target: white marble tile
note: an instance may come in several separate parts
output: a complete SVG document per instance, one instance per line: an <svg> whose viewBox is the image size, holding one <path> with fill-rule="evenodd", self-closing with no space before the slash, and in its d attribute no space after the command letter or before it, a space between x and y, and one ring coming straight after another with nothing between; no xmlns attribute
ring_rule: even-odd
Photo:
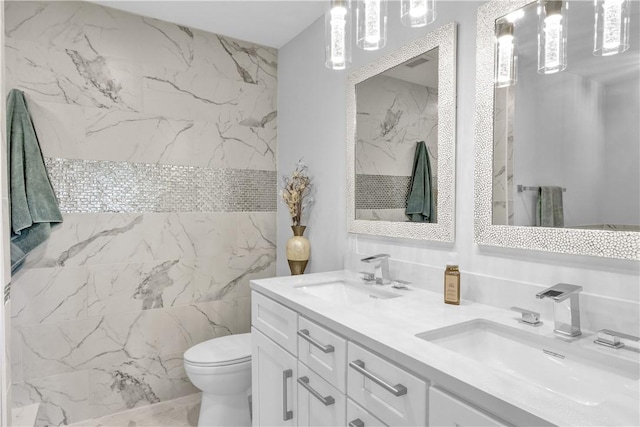
<svg viewBox="0 0 640 427"><path fill-rule="evenodd" d="M182 353L195 344L215 337L230 334L237 321L235 300L230 299L223 301L213 301L166 309L146 310L134 313L116 313L104 316L66 322L28 326L22 328L22 337L23 365L25 381L42 377L85 369L109 369L128 361Z"/></svg>
<svg viewBox="0 0 640 427"><path fill-rule="evenodd" d="M265 248L255 247L249 251L245 249L242 253L233 255L225 253L212 257L192 260L186 259L141 263L93 266L89 268L90 273L88 283L88 316L96 316L192 305L193 301L202 302L222 300L230 301L238 297L248 295L248 282L251 278L266 277L273 274L273 266L275 258L275 248Z"/></svg>
<svg viewBox="0 0 640 427"><path fill-rule="evenodd" d="M81 19L83 35L87 44L93 51L105 56L122 58L132 62L139 62L145 49L145 31L142 27L143 21L149 19L141 16L94 4L86 4L82 11ZM161 57L163 55L157 52Z"/></svg>
<svg viewBox="0 0 640 427"><path fill-rule="evenodd" d="M64 48L76 46L86 46L81 25L83 2L57 1L53 2L27 1L9 1L4 4L5 10L4 14L5 18L4 28L6 37L15 38L35 42L43 46L51 47L55 46Z"/></svg>
<svg viewBox="0 0 640 427"><path fill-rule="evenodd" d="M405 213L405 209L357 209L356 214L356 218L360 220L379 220L386 221L403 222L407 221L407 217Z"/></svg>
<svg viewBox="0 0 640 427"><path fill-rule="evenodd" d="M239 253L246 252L251 252L257 250L271 250L276 248L276 216L274 212L241 212L237 214L238 216L238 243Z"/></svg>
<svg viewBox="0 0 640 427"><path fill-rule="evenodd" d="M36 424L40 403L32 403L32 404L24 406L17 407L15 406L11 408L11 421L12 419L11 427L32 427Z"/></svg>
<svg viewBox="0 0 640 427"><path fill-rule="evenodd" d="M238 317L236 329L234 333L238 334L243 333L251 333L251 296L248 297L241 297L236 300L237 304L237 315Z"/></svg>
<svg viewBox="0 0 640 427"><path fill-rule="evenodd" d="M409 83L393 78L381 76L366 81L358 85L357 125L358 133L356 144L356 173L407 176L411 175L417 141L426 141L432 167L432 176L437 177L438 140L437 136L438 124L437 107L437 91L427 87Z"/></svg>
<svg viewBox="0 0 640 427"><path fill-rule="evenodd" d="M245 252L241 254L223 254L209 260L210 272L210 279L205 289L199 289L195 298L197 302L224 300L230 301L240 297L246 297L250 295L249 281L255 279L275 276L275 261L276 253L275 249L264 249L251 252Z"/></svg>
<svg viewBox="0 0 640 427"><path fill-rule="evenodd" d="M55 102L50 102L35 100L29 95L27 95L27 105L35 128L37 133L38 139L44 157L65 158L83 158L81 154L81 144L85 136L85 131L84 126L79 126L78 117L82 116L83 108L79 106Z"/></svg>
<svg viewBox="0 0 640 427"><path fill-rule="evenodd" d="M275 91L277 84L277 49L257 45L218 35L195 30L195 50L196 58L202 61L203 65L213 68L219 77L231 80L241 81L246 83L262 85Z"/></svg>
<svg viewBox="0 0 640 427"><path fill-rule="evenodd" d="M140 113L113 110L85 109L86 138L83 142L84 158L145 163L178 164L204 166L211 155L213 142L217 134L214 123L196 122L189 120L178 120L166 118L161 115L154 116Z"/></svg>
<svg viewBox="0 0 640 427"><path fill-rule="evenodd" d="M12 296L12 326L17 327L28 325L59 322L67 320L87 318L87 297L88 271L86 267L67 267L65 268L24 269L13 277Z"/></svg>
<svg viewBox="0 0 640 427"><path fill-rule="evenodd" d="M212 301L204 303L193 304L188 306L159 310L150 310L145 312L142 318L140 326L148 345L154 348L158 355L173 355L182 353L195 344L220 336L230 335L236 319L235 301ZM131 343L133 347L137 343Z"/></svg>
<svg viewBox="0 0 640 427"><path fill-rule="evenodd" d="M84 370L30 380L13 385L13 405L18 406L23 406L34 403L41 403L37 419L37 426L54 426L70 424L90 417L89 406L89 371Z"/></svg>
<svg viewBox="0 0 640 427"><path fill-rule="evenodd" d="M8 81L17 88L22 89L35 100L73 104L103 108L112 108L136 111L141 109L141 89L140 70L137 65L117 58L104 57L93 53L89 54L70 49L49 48L32 42L20 40L13 40L7 44L6 61L13 65L7 69Z"/></svg>
<svg viewBox="0 0 640 427"><path fill-rule="evenodd" d="M198 389L191 384L184 370L183 353L173 355L150 357L137 360L128 360L121 364L108 369L99 368L91 370L90 375L91 384L90 399L92 416L96 417L138 407L144 406L196 393Z"/></svg>
<svg viewBox="0 0 640 427"><path fill-rule="evenodd" d="M22 338L21 334L20 329L12 325L11 332L10 342L11 360L11 383L19 383L24 381L22 362Z"/></svg>
<svg viewBox="0 0 640 427"><path fill-rule="evenodd" d="M211 155L206 164L207 167L222 168L267 170L275 171L277 154L277 132L274 126L266 127L238 126L229 124L221 125L211 125L216 132L207 151Z"/></svg>
<svg viewBox="0 0 640 427"><path fill-rule="evenodd" d="M79 214L63 214L63 223L53 227L51 237L29 254L26 264L26 268L39 268L65 266L78 266L110 263L150 261L152 259L150 250L143 238L143 216L139 214L109 213L92 214L88 213Z"/></svg>
<svg viewBox="0 0 640 427"><path fill-rule="evenodd" d="M111 366L132 357L143 357L154 352L145 341L144 334L139 328L141 314L120 314L111 318L97 317L59 323L28 326L22 328L22 336L23 368L25 381L36 378L88 369L98 366Z"/></svg>
<svg viewBox="0 0 640 427"><path fill-rule="evenodd" d="M95 419L86 420L72 426L81 427L132 426L141 427L145 426L152 427L197 427L200 405L201 393L194 394L160 403L125 411Z"/></svg>
<svg viewBox="0 0 640 427"><path fill-rule="evenodd" d="M261 86L221 79L211 78L208 73L195 70L179 71L167 69L162 71L145 69L143 80L143 112L154 115L164 115L178 119L192 119L204 121L211 121L221 124L238 125L257 127L274 127L276 123L276 95L274 91Z"/></svg>
<svg viewBox="0 0 640 427"><path fill-rule="evenodd" d="M149 263L114 264L93 266L89 269L90 273L88 292L88 312L90 316L94 316L122 312L130 312L190 304L193 300L194 291L197 287L196 278L200 276L195 271L200 267L195 260L169 260Z"/></svg>
<svg viewBox="0 0 640 427"><path fill-rule="evenodd" d="M276 130L272 128L251 127L181 119L172 119L161 115L155 116L117 110L85 109L86 137L83 141L81 158L149 163L172 164L219 168L276 170Z"/></svg>
<svg viewBox="0 0 640 427"><path fill-rule="evenodd" d="M237 244L237 215L233 213L169 213L165 214L144 214L144 231L145 239L155 260L167 260L183 258L210 258L222 253L234 252Z"/></svg>

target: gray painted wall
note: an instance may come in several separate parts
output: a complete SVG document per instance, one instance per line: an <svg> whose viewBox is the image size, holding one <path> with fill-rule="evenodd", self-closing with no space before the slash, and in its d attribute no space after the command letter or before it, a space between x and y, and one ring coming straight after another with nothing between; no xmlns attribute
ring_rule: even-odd
<svg viewBox="0 0 640 427"><path fill-rule="evenodd" d="M320 19L279 51L279 82L278 89L279 139L278 161L280 173L289 171L296 159L304 156L316 176L315 183L318 188L317 202L307 223L312 250L309 272L336 270L345 267L358 271L364 267L358 260L364 255L385 252L392 254L391 274L412 280L419 286L442 292L442 274L447 263L459 263L463 276L463 298L482 301L506 308L519 303L526 307L542 311L544 316L550 317L552 306L534 298L534 291L557 282L577 283L584 286L584 317L595 315L584 328L610 327L618 321L621 328L638 332L639 266L637 262L478 246L473 242L474 153L476 22L477 7L483 2L437 1L438 19L424 29L405 29L394 15L399 5L393 1L389 7L388 46L377 52L353 51L353 70L450 21L458 22L457 88L456 203L456 241L451 244L349 235L345 225L345 82L349 71L337 72L326 69L323 64L323 19ZM288 228L290 222L283 205L278 205L278 275L288 274L283 245L291 234ZM614 303L619 303L630 310L625 316ZM598 301L586 303L587 295L601 297Z"/></svg>

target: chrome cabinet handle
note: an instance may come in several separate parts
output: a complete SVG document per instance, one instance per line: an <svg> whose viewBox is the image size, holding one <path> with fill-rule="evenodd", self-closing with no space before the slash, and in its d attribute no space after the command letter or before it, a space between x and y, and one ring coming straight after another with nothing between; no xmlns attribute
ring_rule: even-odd
<svg viewBox="0 0 640 427"><path fill-rule="evenodd" d="M293 375L292 369L288 369L283 371L283 420L286 421L293 419L293 412L288 410L288 388L287 379L292 377Z"/></svg>
<svg viewBox="0 0 640 427"><path fill-rule="evenodd" d="M326 346L320 343L310 336L310 332L306 329L302 329L297 332L298 335L307 341L311 344L319 349L324 353L330 353L335 351L335 350L334 346L330 345L326 345Z"/></svg>
<svg viewBox="0 0 640 427"><path fill-rule="evenodd" d="M305 388L311 394L319 400L326 406L334 404L336 402L332 396L327 396L325 397L315 390L309 385L309 378L305 376L298 378L297 382Z"/></svg>
<svg viewBox="0 0 640 427"><path fill-rule="evenodd" d="M348 423L348 427L365 427L365 423L361 420L358 418L353 420Z"/></svg>
<svg viewBox="0 0 640 427"><path fill-rule="evenodd" d="M407 394L407 388L401 384L394 385L390 385L385 381L369 371L365 370L365 363L360 360L353 360L355 361L349 362L349 366L383 388L388 391L395 396L402 396Z"/></svg>

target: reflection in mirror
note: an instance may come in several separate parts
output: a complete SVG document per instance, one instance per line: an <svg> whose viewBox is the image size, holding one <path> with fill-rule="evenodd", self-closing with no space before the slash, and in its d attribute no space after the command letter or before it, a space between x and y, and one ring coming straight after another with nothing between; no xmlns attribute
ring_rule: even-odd
<svg viewBox="0 0 640 427"><path fill-rule="evenodd" d="M503 15L495 21L496 39L513 40L514 56L501 63L506 58L501 48L510 46L498 41L497 46L494 100L492 225L560 227L601 230L640 231L640 75L640 2L626 2L630 8L629 33L630 47L627 51L607 56L594 56L594 2L547 2L562 3L567 15L566 70L550 74L539 74L538 21L538 3L533 3L521 8L517 21ZM507 75L511 68L515 71L514 79ZM509 59L517 58L517 68Z"/></svg>
<svg viewBox="0 0 640 427"><path fill-rule="evenodd" d="M347 173L347 229L351 233L448 242L454 241L456 85L456 24L451 22L352 72L347 81L346 101L347 125L346 141Z"/></svg>
<svg viewBox="0 0 640 427"><path fill-rule="evenodd" d="M479 6L477 15L474 204L474 240L477 244L570 254L640 260L640 232L626 230L577 228L585 225L595 228L601 224L627 224L627 219L597 218L583 224L571 224L575 209L612 214L632 211L626 203L637 203L638 191L627 187L624 199L609 200L609 193L614 193L621 186L638 182L638 147L623 147L620 142L624 133L638 124L638 98L627 104L612 103L615 107L604 108L606 99L601 95L597 100L604 116L615 114L623 118L617 129L600 128L600 134L605 136L597 150L591 147L592 118L585 111L589 104L568 102L589 92L591 76L577 76L585 62L610 60L612 56L593 58L594 42L594 2L570 1L568 11L567 68L554 74L536 75L538 71L527 71L536 55L526 53L528 43L537 44L537 30L530 28L528 37L521 35L527 19L537 20L535 9L523 9L524 15L514 25L517 78L510 90L496 93L496 61L501 53L497 52L496 24L503 18L534 2L530 0L492 0ZM534 215L537 208L537 187L559 187L566 207L563 211L564 223L570 227L534 226ZM622 75L626 74L623 58L629 59L638 74L637 46L616 55L621 62L604 72L609 76L597 85L605 86L616 81L624 88ZM609 180L614 176L598 172L609 162L628 172L616 182ZM638 31L639 20L637 11L631 14L630 43L640 43ZM516 209L525 206L527 225L516 225ZM570 77L584 83L579 89L565 93ZM579 22L583 19L590 21L589 29L580 36ZM591 5L587 19L573 10ZM588 53L577 56L573 52L580 43ZM585 200L582 208L570 208L574 200ZM578 182L568 181L572 174L583 174ZM545 79L542 87L531 84L534 79ZM627 91L639 96L637 85ZM521 101L528 107L523 113L518 105ZM618 92L610 91L605 96L621 96ZM508 73L508 61L500 72ZM512 95L514 102L500 98ZM518 184L528 188L518 193ZM534 157L545 151L548 157ZM638 131L635 127L635 139L638 145ZM563 96L554 97L553 89ZM521 197L529 197L528 206ZM639 2L630 2L637 9ZM548 115L546 110L554 111L554 115ZM569 153L571 146L579 149ZM550 138L555 144L546 145ZM571 34L578 31L578 39Z"/></svg>
<svg viewBox="0 0 640 427"><path fill-rule="evenodd" d="M437 222L437 211L438 107L438 47L356 84L356 143L355 166L356 178L355 187L356 219L392 221Z"/></svg>

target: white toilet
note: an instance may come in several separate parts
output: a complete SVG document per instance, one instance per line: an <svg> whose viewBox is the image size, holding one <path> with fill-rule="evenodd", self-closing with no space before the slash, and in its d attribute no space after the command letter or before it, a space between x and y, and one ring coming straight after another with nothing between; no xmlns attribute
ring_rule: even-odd
<svg viewBox="0 0 640 427"><path fill-rule="evenodd" d="M251 333L224 336L203 342L192 347L184 353L184 365L187 375L192 383L202 391L202 398L198 424L199 427L210 426L251 426L249 399L251 392Z"/></svg>

